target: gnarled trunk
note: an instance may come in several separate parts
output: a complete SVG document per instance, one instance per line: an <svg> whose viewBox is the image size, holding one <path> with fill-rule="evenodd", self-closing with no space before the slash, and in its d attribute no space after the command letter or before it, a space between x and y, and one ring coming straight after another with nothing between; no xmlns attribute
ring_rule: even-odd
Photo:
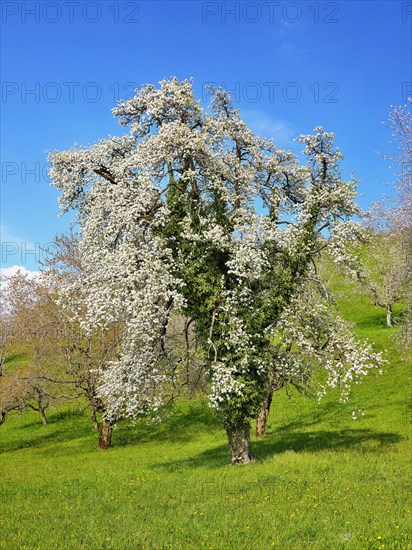
<svg viewBox="0 0 412 550"><path fill-rule="evenodd" d="M44 408L40 405L39 406L39 410L38 408L41 418L43 426L48 424L47 417L46 417Z"/></svg>
<svg viewBox="0 0 412 550"><path fill-rule="evenodd" d="M39 412L43 426L48 424L47 418L45 412L48 407L50 402L45 393L42 389L36 387L35 392L37 396L37 406L29 403L29 407L33 410Z"/></svg>
<svg viewBox="0 0 412 550"><path fill-rule="evenodd" d="M227 430L231 455L231 465L240 464L246 464L252 461L253 457L250 448L250 422L248 420L237 426L229 428Z"/></svg>
<svg viewBox="0 0 412 550"><path fill-rule="evenodd" d="M99 440L98 441L98 450L107 450L111 445L112 431L112 427L111 423L107 421L103 421L102 423L98 425Z"/></svg>
<svg viewBox="0 0 412 550"><path fill-rule="evenodd" d="M267 421L273 396L273 391L274 390L270 389L265 396L262 402L261 409L258 417L256 421L256 431L255 433L257 437L261 437L265 434Z"/></svg>

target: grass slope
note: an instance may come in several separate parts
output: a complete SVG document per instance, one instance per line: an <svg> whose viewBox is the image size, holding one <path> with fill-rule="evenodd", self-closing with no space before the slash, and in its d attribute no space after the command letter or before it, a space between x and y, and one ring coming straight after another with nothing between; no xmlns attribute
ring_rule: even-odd
<svg viewBox="0 0 412 550"><path fill-rule="evenodd" d="M321 405L294 394L279 393L273 403L267 436L252 443L257 462L247 467L229 467L226 437L205 402L182 403L167 422L153 426L121 424L114 432L114 447L106 453L96 452L96 437L87 415L65 408L50 413L50 424L44 427L35 413L15 414L0 428L1 507L0 526L2 549L186 549L198 547L227 550L248 548L306 549L404 549L412 547L410 531L411 485L410 363L403 359L400 347L391 337L393 330L386 329L384 312L368 304L364 298L358 296L341 285L340 309L346 318L356 323L357 334L376 343L376 349L387 349L390 362L384 376L372 376L355 389L351 403L344 405L337 403L337 394L331 394ZM365 415L353 422L350 411L355 407L365 407Z"/></svg>

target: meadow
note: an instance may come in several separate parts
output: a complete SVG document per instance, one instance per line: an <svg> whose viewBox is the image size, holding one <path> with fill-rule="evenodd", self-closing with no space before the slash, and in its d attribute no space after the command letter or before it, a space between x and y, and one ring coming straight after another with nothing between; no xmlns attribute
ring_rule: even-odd
<svg viewBox="0 0 412 550"><path fill-rule="evenodd" d="M385 326L385 311L370 304L366 297L341 283L337 288L339 307L343 316L353 323L357 335L373 342L376 350L387 349L385 375L374 374L355 387L349 404L338 403L338 393L331 392L320 404L295 392L283 390L276 395L271 410L266 437L252 441L255 462L246 466L230 466L226 434L219 426L205 399L181 401L164 423L156 424L121 422L114 431L113 447L104 453L96 451L96 437L87 412L65 405L48 412L49 424L43 427L37 412L11 413L0 431L1 505L0 525L2 549L189 549L194 548L227 549L406 549L412 547L411 524L411 365L395 336L399 328L389 329ZM353 421L351 412L356 408L365 410Z"/></svg>

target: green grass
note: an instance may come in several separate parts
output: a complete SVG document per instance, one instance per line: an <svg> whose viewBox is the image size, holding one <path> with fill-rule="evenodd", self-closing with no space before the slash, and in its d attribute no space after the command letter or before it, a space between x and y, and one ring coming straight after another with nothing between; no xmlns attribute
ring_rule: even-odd
<svg viewBox="0 0 412 550"><path fill-rule="evenodd" d="M347 300L348 288L341 284L340 309L346 318L356 323L356 330L361 338L368 337L378 349L387 349L390 362L384 376L373 375L355 388L349 404L339 404L336 392L320 404L296 394L279 393L274 401L265 438L252 441L256 461L250 466L228 467L228 449L225 435L205 402L182 403L164 424L120 424L114 432L113 448L106 452L96 452L96 435L86 414L64 408L49 413L49 426L42 426L36 413L12 414L0 429L1 512L0 519L0 549L190 549L198 547L217 549L299 549L312 548L401 549L412 548L410 525L411 501L411 479L410 364L404 359L399 345L392 337L395 330L386 329L384 311L369 305L364 297L352 293ZM365 415L353 422L351 409L365 407Z"/></svg>

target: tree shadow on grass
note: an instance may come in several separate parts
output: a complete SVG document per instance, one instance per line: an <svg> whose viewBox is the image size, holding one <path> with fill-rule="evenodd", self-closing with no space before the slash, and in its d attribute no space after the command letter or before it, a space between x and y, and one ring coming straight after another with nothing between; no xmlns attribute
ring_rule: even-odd
<svg viewBox="0 0 412 550"><path fill-rule="evenodd" d="M206 431L211 432L219 430L219 425L215 416L207 405L193 404L188 404L181 408L173 410L167 418L162 422L149 423L144 419L134 424L130 422L121 422L115 430L113 438L113 447L119 447L137 445L144 443L157 442L186 443L194 440L198 436Z"/></svg>
<svg viewBox="0 0 412 550"><path fill-rule="evenodd" d="M357 452L366 450L369 452L381 452L382 449L388 446L399 442L403 437L397 433L377 431L366 428L347 428L340 430L327 430L294 432L281 432L281 435L274 434L270 437L257 440L253 442L253 446L257 459L264 460L273 456L287 451L291 451L297 453L316 453L320 451L328 451L337 452L349 450Z"/></svg>
<svg viewBox="0 0 412 550"><path fill-rule="evenodd" d="M403 438L398 434L390 432L379 432L368 429L346 429L338 431L321 430L321 431L283 432L252 441L252 451L257 462L263 462L285 452L306 453L316 453L324 451L340 452L350 450L356 452L380 453L383 448L398 442ZM170 472L183 468L220 468L229 462L229 447L225 444L205 451L191 458L158 464L151 466Z"/></svg>
<svg viewBox="0 0 412 550"><path fill-rule="evenodd" d="M311 427L320 421L311 411L288 423L269 431L266 437L252 442L252 449L257 460L262 461L289 450L296 452L316 452L325 450L338 451L349 449L361 452L379 452L382 447L396 443L402 438L399 434L366 429L344 428L332 430L310 431ZM12 427L0 447L0 454L30 448L46 449L51 454L71 453L69 445L64 448L60 446L80 439L84 441L83 451L95 452L97 444L97 434L86 415L77 411L57 411L49 415L50 424L46 426L40 425L38 420L33 418ZM220 439L225 436L213 413L205 404L186 404L173 412L163 423L147 425L147 420L133 425L128 422L120 423L113 435L113 448L119 448L147 443L187 443L204 436L205 432ZM226 443L207 450L191 458L172 462L167 462L153 466L173 471L181 467L195 468L199 467L218 468L228 463L229 450ZM333 404L325 404L321 412L322 420L336 412ZM77 444L72 451L78 453ZM16 436L11 435L17 429Z"/></svg>
<svg viewBox="0 0 412 550"><path fill-rule="evenodd" d="M52 454L61 453L58 445L81 439L89 439L95 437L97 446L97 434L89 420L85 417L84 413L77 411L57 411L48 413L48 424L44 427L37 417L32 413L28 416L22 415L21 420L14 418L14 425L11 426L6 436L1 438L0 449L0 454L26 449L41 449L48 448L48 453ZM68 453L71 452L67 446L64 451ZM84 447L87 451L87 442Z"/></svg>
<svg viewBox="0 0 412 550"><path fill-rule="evenodd" d="M87 413L77 410L58 410L48 413L48 425L44 427L34 413L23 414L20 418L15 417L13 424L7 432L6 438L1 438L0 449L0 454L24 449L35 448L42 449L49 447L51 453L62 453L56 446L82 439L84 440L84 451L94 451L97 447L97 432L94 428ZM143 419L134 424L130 421L121 421L113 432L112 443L112 448L119 448L153 442L187 443L194 440L200 434L204 434L205 431L212 432L219 429L217 420L207 405L195 404L186 404L182 407L174 410L163 422L155 423L148 423L147 419ZM70 449L66 446L66 452L70 453ZM74 452L79 452L77 446Z"/></svg>
<svg viewBox="0 0 412 550"><path fill-rule="evenodd" d="M387 329L386 318L386 313L384 309L378 311L370 312L369 311L356 320L356 325L358 329L373 329L371 330Z"/></svg>
<svg viewBox="0 0 412 550"><path fill-rule="evenodd" d="M350 413L348 407L338 402L337 399L327 402L325 401L317 406L313 399L311 404L308 398L305 398L305 402L302 403L302 407L299 407L299 402L295 400L295 409L291 418L290 411L288 415L282 416L282 407L277 404L271 408L266 428L267 437L271 437L272 434L276 435L283 432L287 432L295 430L307 431L307 429L320 423L332 425L337 432L340 426L347 423L348 418L350 422L352 422ZM252 420L252 432L255 426ZM368 414L369 418L373 418L374 415ZM369 414L370 407L367 408Z"/></svg>

